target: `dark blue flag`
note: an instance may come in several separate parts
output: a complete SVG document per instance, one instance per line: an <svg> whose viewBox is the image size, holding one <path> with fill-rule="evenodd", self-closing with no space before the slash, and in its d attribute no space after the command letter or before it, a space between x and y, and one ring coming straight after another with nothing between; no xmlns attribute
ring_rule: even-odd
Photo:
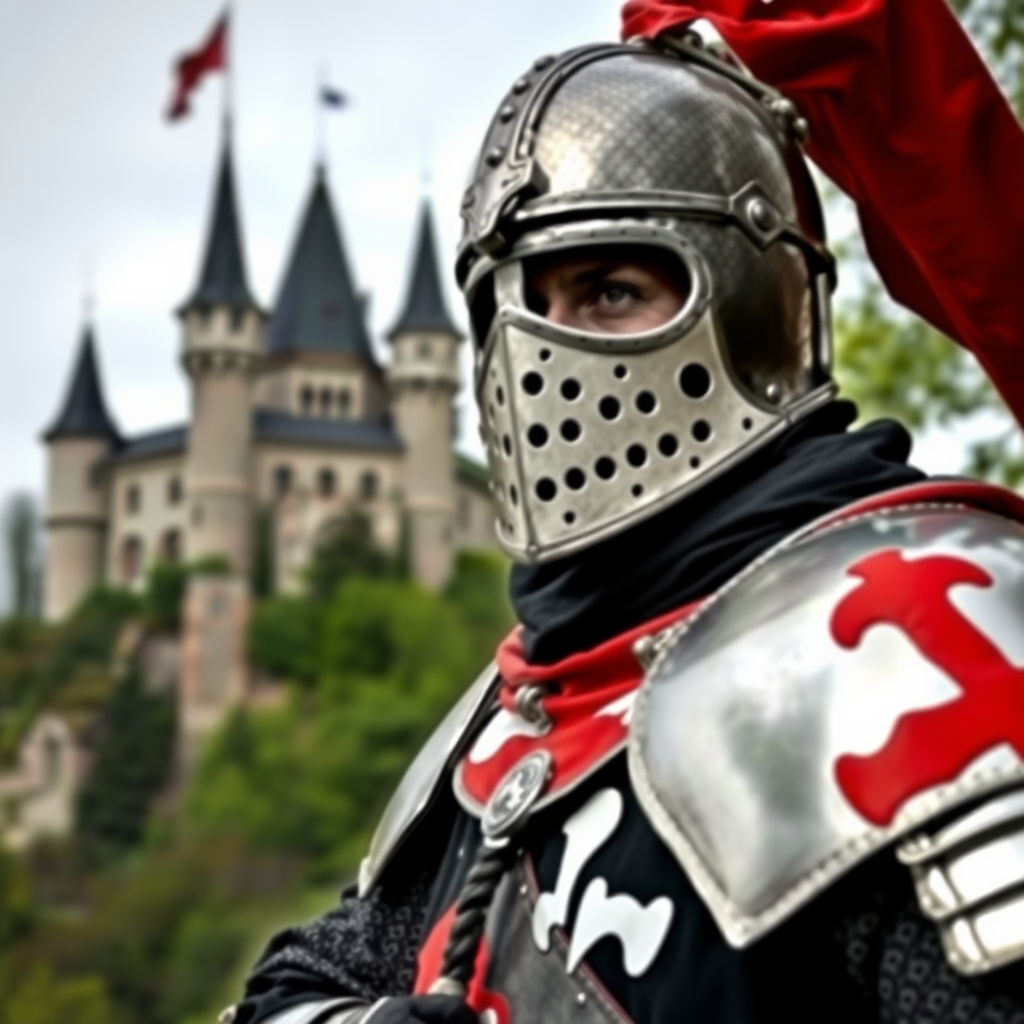
<svg viewBox="0 0 1024 1024"><path fill-rule="evenodd" d="M327 86L322 86L320 93L321 102L326 106L331 107L336 109L340 109L347 105L348 99L346 95L337 89Z"/></svg>

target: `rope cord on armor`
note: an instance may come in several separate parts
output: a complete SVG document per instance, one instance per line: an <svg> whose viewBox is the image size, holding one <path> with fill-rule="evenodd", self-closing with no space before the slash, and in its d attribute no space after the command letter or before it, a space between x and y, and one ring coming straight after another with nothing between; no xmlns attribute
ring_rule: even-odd
<svg viewBox="0 0 1024 1024"><path fill-rule="evenodd" d="M443 956L440 982L457 983L463 996L472 978L489 908L500 883L515 857L519 847L508 842L492 845L485 842L479 849L461 892ZM453 985L446 984L443 991L453 994Z"/></svg>

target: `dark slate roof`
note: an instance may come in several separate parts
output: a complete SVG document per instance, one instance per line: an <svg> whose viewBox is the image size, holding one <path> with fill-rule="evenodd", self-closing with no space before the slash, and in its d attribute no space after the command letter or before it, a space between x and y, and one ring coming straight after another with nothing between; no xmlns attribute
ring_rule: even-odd
<svg viewBox="0 0 1024 1024"><path fill-rule="evenodd" d="M318 166L313 187L277 298L267 336L267 353L272 354L302 351L326 352L353 355L375 363L364 315L365 299L357 294L347 260L338 223L322 169Z"/></svg>
<svg viewBox="0 0 1024 1024"><path fill-rule="evenodd" d="M215 306L227 306L235 310L258 308L248 285L240 221L238 211L232 158L229 140L225 139L218 174L212 212L209 224L205 253L198 282L192 294L182 307L182 311L193 309L208 309Z"/></svg>
<svg viewBox="0 0 1024 1024"><path fill-rule="evenodd" d="M116 442L119 438L119 432L106 407L96 355L92 325L86 325L83 330L77 357L66 398L61 410L53 425L45 432L44 439L49 442L68 437L104 438Z"/></svg>
<svg viewBox="0 0 1024 1024"><path fill-rule="evenodd" d="M274 441L283 443L306 444L348 448L401 451L403 446L389 421L350 420L302 417L272 409L257 409L254 414L254 432L258 441Z"/></svg>
<svg viewBox="0 0 1024 1024"><path fill-rule="evenodd" d="M256 440L340 448L401 452L404 446L388 421L365 421L309 418L269 409L255 409L253 413L253 430ZM176 425L126 439L116 453L110 456L107 462L114 463L152 459L184 452L187 444L188 429L186 425Z"/></svg>
<svg viewBox="0 0 1024 1024"><path fill-rule="evenodd" d="M188 429L186 425L179 425L149 432L125 439L120 448L108 461L117 463L144 460L182 453L186 447Z"/></svg>
<svg viewBox="0 0 1024 1024"><path fill-rule="evenodd" d="M461 333L454 325L447 311L442 290L437 257L437 247L431 211L429 204L425 200L421 208L418 234L405 306L395 325L389 333L389 338L393 339L403 333L415 331L431 331L444 332L461 337Z"/></svg>

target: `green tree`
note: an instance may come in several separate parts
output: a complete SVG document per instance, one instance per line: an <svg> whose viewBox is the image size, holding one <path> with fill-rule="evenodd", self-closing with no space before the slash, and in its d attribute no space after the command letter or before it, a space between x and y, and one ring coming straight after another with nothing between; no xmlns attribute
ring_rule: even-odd
<svg viewBox="0 0 1024 1024"><path fill-rule="evenodd" d="M266 599L257 604L250 620L247 637L248 654L251 664L273 677L309 684L315 679L317 668L316 656L321 617L321 607L315 602L305 597L283 595Z"/></svg>
<svg viewBox="0 0 1024 1024"><path fill-rule="evenodd" d="M336 520L326 530L306 571L306 587L311 598L320 601L329 601L340 583L353 576L376 578L399 575L396 558L381 549L373 538L372 525L368 517L360 511L352 511Z"/></svg>
<svg viewBox="0 0 1024 1024"><path fill-rule="evenodd" d="M28 872L22 862L0 846L0 960L3 949L28 933L34 921L35 909L31 880Z"/></svg>
<svg viewBox="0 0 1024 1024"><path fill-rule="evenodd" d="M144 613L150 625L159 629L176 630L180 627L182 606L187 586L189 574L188 568L180 563L168 562L157 562L148 571L143 601Z"/></svg>
<svg viewBox="0 0 1024 1024"><path fill-rule="evenodd" d="M506 558L496 552L484 551L463 551L458 553L452 578L446 589L446 596L461 612L467 624L476 659L481 665L492 658L497 645L515 625L515 616L508 597L508 582L509 564Z"/></svg>
<svg viewBox="0 0 1024 1024"><path fill-rule="evenodd" d="M66 1024L69 1020L79 1024L117 1024L125 1019L118 1014L113 1004L104 979L93 974L59 978L46 964L37 964L26 975L10 977L8 985L0 988L0 1019L21 1024Z"/></svg>
<svg viewBox="0 0 1024 1024"><path fill-rule="evenodd" d="M15 618L24 619L34 618L38 615L40 592L39 535L40 526L36 502L27 494L16 494L8 500L4 514L4 527L11 613Z"/></svg>
<svg viewBox="0 0 1024 1024"><path fill-rule="evenodd" d="M174 702L170 695L147 693L139 674L133 670L119 680L103 717L99 743L92 769L77 798L77 836L88 859L98 863L108 860L137 845L142 838L153 799L168 779L172 764L175 731Z"/></svg>

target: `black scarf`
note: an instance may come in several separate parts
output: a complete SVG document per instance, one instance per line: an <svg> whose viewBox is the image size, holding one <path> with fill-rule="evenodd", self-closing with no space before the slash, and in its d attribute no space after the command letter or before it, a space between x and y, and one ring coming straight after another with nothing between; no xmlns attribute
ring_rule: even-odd
<svg viewBox="0 0 1024 1024"><path fill-rule="evenodd" d="M524 630L525 654L531 663L548 665L712 592L768 548L804 524L865 496L923 480L924 473L906 464L911 446L910 434L897 422L882 419L849 434L847 429L857 416L854 404L838 400L808 416L720 478L643 523L574 556L537 566L514 566L510 582L511 601Z"/></svg>

